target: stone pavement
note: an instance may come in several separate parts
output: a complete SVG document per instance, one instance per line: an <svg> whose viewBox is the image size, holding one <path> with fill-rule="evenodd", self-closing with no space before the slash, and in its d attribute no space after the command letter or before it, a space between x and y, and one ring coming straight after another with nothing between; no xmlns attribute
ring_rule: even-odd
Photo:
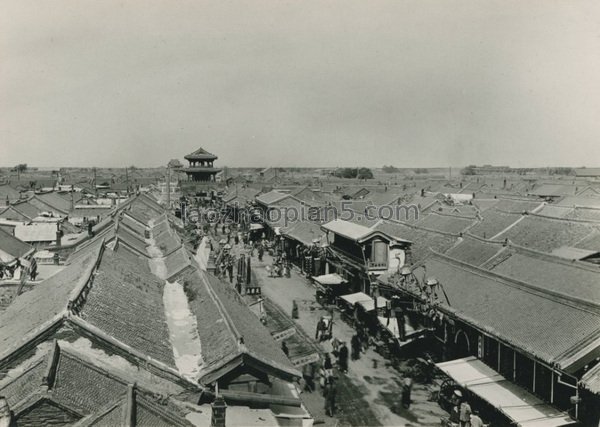
<svg viewBox="0 0 600 427"><path fill-rule="evenodd" d="M387 360L370 348L356 361L350 361L349 371L346 375L338 374L338 413L335 420L324 415L322 398L317 393L303 394L303 399L318 423L322 422L326 425L350 425L425 426L440 425L440 416L447 415L436 403L428 400L430 393L426 386L418 383L414 384L412 396L413 405L407 410L400 405L401 385L402 377L396 369L392 368ZM293 270L291 278L270 278L265 267L273 262L269 256L265 255L263 262L259 263L256 255L252 260L253 270L262 287L263 296L277 304L283 311L291 316L293 301L297 303L299 310L299 318L295 320L296 324L303 329L308 336L314 337L317 323L321 315L327 313L316 301L315 290L305 277ZM337 310L334 315L333 335L342 341L349 343L354 331L350 326L339 318ZM329 342L319 344L324 353L332 350Z"/></svg>

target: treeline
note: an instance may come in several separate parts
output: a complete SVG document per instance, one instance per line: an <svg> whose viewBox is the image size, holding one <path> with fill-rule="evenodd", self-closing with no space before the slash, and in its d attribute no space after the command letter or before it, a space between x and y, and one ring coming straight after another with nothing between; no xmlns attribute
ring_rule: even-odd
<svg viewBox="0 0 600 427"><path fill-rule="evenodd" d="M359 168L340 168L335 171L333 175L337 177L343 178L364 179L373 179L373 174L370 169L365 167Z"/></svg>

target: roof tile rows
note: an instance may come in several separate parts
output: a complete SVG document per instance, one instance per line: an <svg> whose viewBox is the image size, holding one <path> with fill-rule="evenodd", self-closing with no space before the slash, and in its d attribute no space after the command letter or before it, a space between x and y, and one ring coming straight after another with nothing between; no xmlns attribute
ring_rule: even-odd
<svg viewBox="0 0 600 427"><path fill-rule="evenodd" d="M80 315L85 320L122 342L170 366L175 366L163 304L163 282L144 268L131 261L127 261L111 251L105 251L99 268ZM139 264L145 262L140 259Z"/></svg>
<svg viewBox="0 0 600 427"><path fill-rule="evenodd" d="M508 239L515 244L544 252L549 252L562 246L577 246L577 243L592 233L598 231L598 227L588 223L577 222L527 215L519 222L509 229L498 236L498 240Z"/></svg>

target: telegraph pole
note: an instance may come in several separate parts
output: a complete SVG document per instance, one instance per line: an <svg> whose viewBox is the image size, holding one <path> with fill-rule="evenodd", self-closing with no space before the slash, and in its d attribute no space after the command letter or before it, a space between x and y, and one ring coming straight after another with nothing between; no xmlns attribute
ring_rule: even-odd
<svg viewBox="0 0 600 427"><path fill-rule="evenodd" d="M171 201L170 181L170 167L171 166L167 165L167 205L168 209L170 209Z"/></svg>
<svg viewBox="0 0 600 427"><path fill-rule="evenodd" d="M95 194L96 199L98 195L98 194L96 178L96 167L94 167L93 170L93 176L94 174L93 182Z"/></svg>

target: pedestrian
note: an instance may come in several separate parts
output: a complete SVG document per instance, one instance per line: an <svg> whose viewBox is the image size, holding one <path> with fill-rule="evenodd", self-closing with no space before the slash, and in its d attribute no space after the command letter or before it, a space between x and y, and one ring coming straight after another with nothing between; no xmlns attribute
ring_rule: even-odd
<svg viewBox="0 0 600 427"><path fill-rule="evenodd" d="M470 419L472 411L470 406L468 402L465 400L460 404L459 411L459 415L460 427L470 427Z"/></svg>
<svg viewBox="0 0 600 427"><path fill-rule="evenodd" d="M324 369L326 378L328 378L333 376L333 366L329 353L326 353L325 355L323 367Z"/></svg>
<svg viewBox="0 0 600 427"><path fill-rule="evenodd" d="M337 390L336 389L336 385L332 376L327 381L324 394L325 394L325 411L328 416L333 417L335 414L335 409L336 394Z"/></svg>
<svg viewBox="0 0 600 427"><path fill-rule="evenodd" d="M336 357L338 357L339 353L339 348L341 344L340 340L339 340L335 337L336 338L332 337L331 344L333 349L332 354Z"/></svg>
<svg viewBox="0 0 600 427"><path fill-rule="evenodd" d="M260 245L258 249L258 260L262 262L264 253L264 249L262 245Z"/></svg>
<svg viewBox="0 0 600 427"><path fill-rule="evenodd" d="M289 358L289 350L287 346L285 341L282 341L282 343L281 348L285 355Z"/></svg>
<svg viewBox="0 0 600 427"><path fill-rule="evenodd" d="M411 402L411 397L412 387L413 383L410 374L407 374L404 379L403 381L402 388L402 404L405 409L409 409Z"/></svg>
<svg viewBox="0 0 600 427"><path fill-rule="evenodd" d="M302 370L302 374L303 378L305 381L305 391L310 392L314 391L314 368L313 364L307 364L303 366Z"/></svg>
<svg viewBox="0 0 600 427"><path fill-rule="evenodd" d="M230 261L227 266L227 270L229 277L230 283L234 282L233 281L233 263L234 262Z"/></svg>
<svg viewBox="0 0 600 427"><path fill-rule="evenodd" d="M323 324L324 322L322 318L320 318L316 326L315 340L319 341L319 342L321 341L322 331L324 328L323 329Z"/></svg>
<svg viewBox="0 0 600 427"><path fill-rule="evenodd" d="M479 416L479 414L477 410L474 410L473 413L470 418L470 427L484 427L484 424L482 420Z"/></svg>
<svg viewBox="0 0 600 427"><path fill-rule="evenodd" d="M354 360L358 360L360 358L361 346L360 339L357 333L356 333L352 336L351 341L351 358L354 362Z"/></svg>
<svg viewBox="0 0 600 427"><path fill-rule="evenodd" d="M338 365L341 372L347 373L348 369L348 361L349 351L347 347L345 342L342 342L340 349L339 348Z"/></svg>

